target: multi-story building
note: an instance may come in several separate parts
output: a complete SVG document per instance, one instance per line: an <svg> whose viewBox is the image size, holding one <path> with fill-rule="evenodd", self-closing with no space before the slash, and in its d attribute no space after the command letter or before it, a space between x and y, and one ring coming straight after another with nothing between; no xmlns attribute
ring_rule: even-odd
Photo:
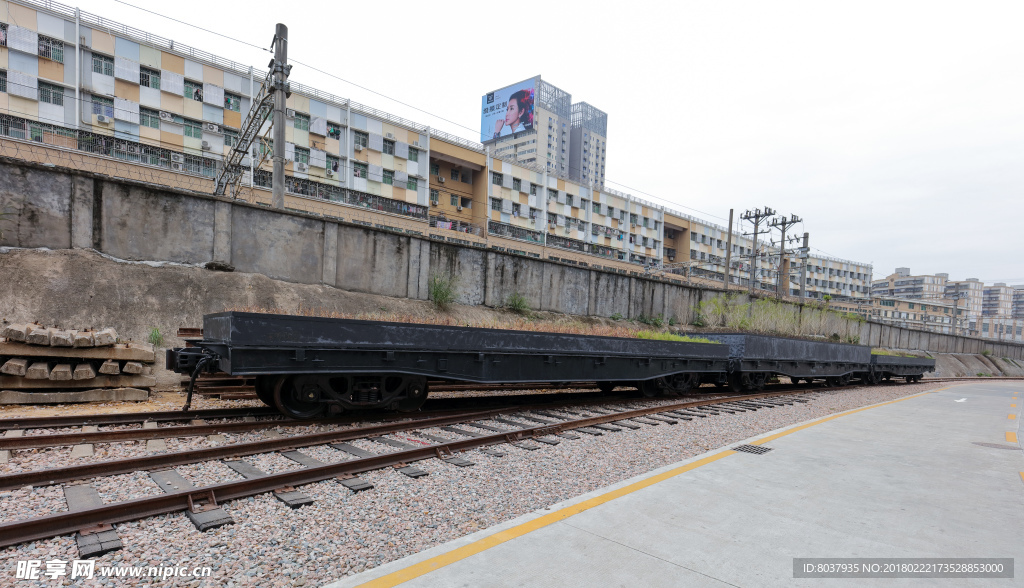
<svg viewBox="0 0 1024 588"><path fill-rule="evenodd" d="M724 228L602 186L607 121L604 113L580 103L578 125L573 126L571 96L537 77L526 81L533 88L532 135L519 126L485 146L292 81L283 147L262 137L242 161L249 168L235 197L269 205L273 149L282 148L286 157L285 208L430 238L637 275L669 263L693 261L693 275L720 279L724 272ZM266 72L48 0L0 0L0 147L2 155L211 193L217 172L236 142ZM825 275L853 271L842 260L809 259L820 271L807 274L809 296L844 292L846 278L870 281L870 269L835 281ZM749 284L754 252L749 238L733 237L733 283ZM779 254L763 248L758 254L759 288L774 289ZM574 180L569 175L572 129L582 133L580 157L590 175Z"/></svg>
<svg viewBox="0 0 1024 588"><path fill-rule="evenodd" d="M982 312L982 316L988 317L1009 318L1013 315L1013 306L1014 288L1006 285L1005 283L996 283L991 286L987 286L983 289Z"/></svg>
<svg viewBox="0 0 1024 588"><path fill-rule="evenodd" d="M959 281L947 281L944 291L944 297L948 300L956 301L959 308L965 309L967 317L974 318L981 315L983 307L983 298L984 284L976 278L968 278L967 280Z"/></svg>
<svg viewBox="0 0 1024 588"><path fill-rule="evenodd" d="M954 311L952 304L947 301L916 301L909 299L886 296L879 296L864 300L835 300L830 303L830 307L838 311L855 313L866 319L906 327L948 334L952 332ZM958 314L964 315L961 309Z"/></svg>
<svg viewBox="0 0 1024 588"><path fill-rule="evenodd" d="M586 102L572 103L571 116L569 177L584 184L600 188L604 186L607 133L607 114Z"/></svg>
<svg viewBox="0 0 1024 588"><path fill-rule="evenodd" d="M896 272L881 280L872 281L871 292L872 296L888 296L913 300L938 300L943 298L948 274L922 275L910 275L910 269L905 268L896 268Z"/></svg>
<svg viewBox="0 0 1024 588"><path fill-rule="evenodd" d="M969 322L969 335L990 339L995 339L1003 341L1011 341L1024 342L1024 319L1008 317L982 316L977 316Z"/></svg>
<svg viewBox="0 0 1024 588"><path fill-rule="evenodd" d="M1012 310L1012 317L1015 319L1024 319L1024 285L1013 285Z"/></svg>
<svg viewBox="0 0 1024 588"><path fill-rule="evenodd" d="M580 184L601 189L604 184L605 161L607 145L607 113L585 102L572 103L572 95L537 76L486 94L482 97L481 140L496 156L538 166L546 172L562 176Z"/></svg>

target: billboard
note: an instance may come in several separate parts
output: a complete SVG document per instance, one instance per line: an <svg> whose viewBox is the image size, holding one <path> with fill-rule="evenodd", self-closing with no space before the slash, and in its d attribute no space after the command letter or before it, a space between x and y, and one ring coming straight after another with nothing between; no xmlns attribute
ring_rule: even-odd
<svg viewBox="0 0 1024 588"><path fill-rule="evenodd" d="M520 132L532 130L534 123L534 112L536 77L520 82L482 96L481 135L481 141L486 142Z"/></svg>

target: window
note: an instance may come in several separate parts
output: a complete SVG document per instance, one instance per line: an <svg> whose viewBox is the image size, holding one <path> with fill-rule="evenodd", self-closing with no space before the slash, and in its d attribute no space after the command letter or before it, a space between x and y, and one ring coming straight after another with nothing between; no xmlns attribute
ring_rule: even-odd
<svg viewBox="0 0 1024 588"><path fill-rule="evenodd" d="M184 131L184 136L198 139L202 139L202 122L194 121L187 119L183 119Z"/></svg>
<svg viewBox="0 0 1024 588"><path fill-rule="evenodd" d="M460 179L459 170L453 168L451 171L451 179L457 181Z"/></svg>
<svg viewBox="0 0 1024 588"><path fill-rule="evenodd" d="M340 158L332 155L326 155L326 161L327 169L333 172L337 173L340 169Z"/></svg>
<svg viewBox="0 0 1024 588"><path fill-rule="evenodd" d="M439 191L435 189L430 189L430 202L432 206L438 206L439 202Z"/></svg>
<svg viewBox="0 0 1024 588"><path fill-rule="evenodd" d="M513 203L512 206L512 214L517 217L520 216L521 212L521 204L517 203Z"/></svg>
<svg viewBox="0 0 1024 588"><path fill-rule="evenodd" d="M915 308L913 303L909 303L908 305L908 309L910 310L914 310L914 308Z"/></svg>
<svg viewBox="0 0 1024 588"><path fill-rule="evenodd" d="M144 68L140 68L140 85L154 89L160 89L160 71Z"/></svg>
<svg viewBox="0 0 1024 588"><path fill-rule="evenodd" d="M408 161L414 162L418 162L419 153L418 149L410 148L408 150Z"/></svg>
<svg viewBox="0 0 1024 588"><path fill-rule="evenodd" d="M558 192L557 190L548 188L548 199L549 201L553 200L557 200Z"/></svg>
<svg viewBox="0 0 1024 588"><path fill-rule="evenodd" d="M114 76L114 62L112 58L94 53L92 55L92 69L94 73L111 76Z"/></svg>
<svg viewBox="0 0 1024 588"><path fill-rule="evenodd" d="M367 164L356 162L352 162L353 170L353 176L356 178L368 178L368 168Z"/></svg>
<svg viewBox="0 0 1024 588"><path fill-rule="evenodd" d="M536 184L531 183L530 188L530 194L533 195L537 195L538 187Z"/></svg>
<svg viewBox="0 0 1024 588"><path fill-rule="evenodd" d="M309 164L309 160L310 152L308 149L297 147L295 147L294 152L294 159L295 163Z"/></svg>
<svg viewBox="0 0 1024 588"><path fill-rule="evenodd" d="M432 175L439 176L440 174L439 169L439 165L437 164L430 164L429 169L429 174Z"/></svg>
<svg viewBox="0 0 1024 588"><path fill-rule="evenodd" d="M461 172L461 182L464 183L470 184L471 182L471 174L467 172L463 172L462 174Z"/></svg>
<svg viewBox="0 0 1024 588"><path fill-rule="evenodd" d="M615 210L613 207L609 206L607 209L607 216L612 217L616 216L615 215Z"/></svg>
<svg viewBox="0 0 1024 588"><path fill-rule="evenodd" d="M515 178L513 178L512 183L512 189L517 191L521 191L521 183L522 183L521 179Z"/></svg>
<svg viewBox="0 0 1024 588"><path fill-rule="evenodd" d="M593 202L592 205L592 212L600 214L601 212L601 204L598 202Z"/></svg>
<svg viewBox="0 0 1024 588"><path fill-rule="evenodd" d="M630 217L630 223L635 226L637 224L638 218L639 218L637 214L632 214L631 212ZM703 240L703 235L702 238L702 242L707 242Z"/></svg>
<svg viewBox="0 0 1024 588"><path fill-rule="evenodd" d="M7 72L4 70L0 70L0 93L7 93Z"/></svg>
<svg viewBox="0 0 1024 588"><path fill-rule="evenodd" d="M224 142L225 146L230 147L235 147L238 143L238 132L225 128L223 128L224 138Z"/></svg>
<svg viewBox="0 0 1024 588"><path fill-rule="evenodd" d="M382 153L387 154L394 155L395 151L395 142L391 140L383 139Z"/></svg>
<svg viewBox="0 0 1024 588"><path fill-rule="evenodd" d="M203 84L186 80L184 82L184 97L202 102L202 85Z"/></svg>
<svg viewBox="0 0 1024 588"><path fill-rule="evenodd" d="M503 184L503 177L501 173L496 172L492 172L492 184L500 186Z"/></svg>
<svg viewBox="0 0 1024 588"><path fill-rule="evenodd" d="M240 112L241 106L241 96L236 95L225 92L224 97L224 109L236 112Z"/></svg>
<svg viewBox="0 0 1024 588"><path fill-rule="evenodd" d="M450 198L450 202L451 206L458 206L459 204L459 198L456 194L451 194Z"/></svg>
<svg viewBox="0 0 1024 588"><path fill-rule="evenodd" d="M393 185L394 171L390 170L383 170L383 183Z"/></svg>
<svg viewBox="0 0 1024 588"><path fill-rule="evenodd" d="M294 119L293 125L295 130L305 131L309 131L310 122L310 118L308 115L301 113L296 113Z"/></svg>
<svg viewBox="0 0 1024 588"><path fill-rule="evenodd" d="M7 46L7 37L8 29L7 24L0 23L0 46ZM4 70L3 75L5 81L6 79L6 73Z"/></svg>
<svg viewBox="0 0 1024 588"><path fill-rule="evenodd" d="M113 99L97 96L92 96L92 108L93 114L107 116L113 118Z"/></svg>
<svg viewBox="0 0 1024 588"><path fill-rule="evenodd" d="M64 96L63 87L42 82L38 82L38 91L39 101L60 106L64 105Z"/></svg>
<svg viewBox="0 0 1024 588"><path fill-rule="evenodd" d="M418 189L418 184L417 179L413 177L409 177L407 180L407 188L408 190L412 190L414 191Z"/></svg>
<svg viewBox="0 0 1024 588"><path fill-rule="evenodd" d="M38 52L39 56L46 58L59 63L64 63L64 43L63 41L40 35L38 37Z"/></svg>
<svg viewBox="0 0 1024 588"><path fill-rule="evenodd" d="M368 147L368 134L363 132L357 131L353 131L353 144L360 146L364 149Z"/></svg>
<svg viewBox="0 0 1024 588"><path fill-rule="evenodd" d="M502 210L502 206L501 199L497 198L491 198L490 200L491 210L500 211Z"/></svg>
<svg viewBox="0 0 1024 588"><path fill-rule="evenodd" d="M160 128L159 112L158 111L140 107L140 125L156 129Z"/></svg>
<svg viewBox="0 0 1024 588"><path fill-rule="evenodd" d="M340 139L341 135L341 126L339 123L327 121L327 125L328 137L334 139Z"/></svg>

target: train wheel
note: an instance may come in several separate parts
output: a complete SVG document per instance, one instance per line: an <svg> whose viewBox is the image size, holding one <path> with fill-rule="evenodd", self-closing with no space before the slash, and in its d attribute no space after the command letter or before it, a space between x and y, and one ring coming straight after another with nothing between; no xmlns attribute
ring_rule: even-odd
<svg viewBox="0 0 1024 588"><path fill-rule="evenodd" d="M839 385L841 386L845 386L849 385L851 379L851 375L849 373L839 377Z"/></svg>
<svg viewBox="0 0 1024 588"><path fill-rule="evenodd" d="M428 384L425 378L420 377L416 378L409 378L406 384L405 398L397 402L397 410L401 412L411 412L419 410L425 402L428 396Z"/></svg>
<svg viewBox="0 0 1024 588"><path fill-rule="evenodd" d="M661 395L661 390L656 379L652 379L639 382L637 386L641 396L648 398L653 398Z"/></svg>
<svg viewBox="0 0 1024 588"><path fill-rule="evenodd" d="M759 390L763 390L765 386L767 378L767 375L763 373L759 373L752 375L751 381L754 389Z"/></svg>
<svg viewBox="0 0 1024 588"><path fill-rule="evenodd" d="M274 387L273 401L276 408L285 415L295 419L303 420L316 418L324 412L325 406L321 401L322 390L318 376L300 375L291 377L282 377L278 379Z"/></svg>
<svg viewBox="0 0 1024 588"><path fill-rule="evenodd" d="M744 378L739 374L733 373L729 375L728 383L727 385L730 391L734 393L739 393L743 391L744 387L743 382Z"/></svg>
<svg viewBox="0 0 1024 588"><path fill-rule="evenodd" d="M255 391L258 398L267 406L274 407L274 396L275 376L257 376L255 383Z"/></svg>
<svg viewBox="0 0 1024 588"><path fill-rule="evenodd" d="M839 377L830 376L825 378L826 386L831 388L839 386Z"/></svg>
<svg viewBox="0 0 1024 588"><path fill-rule="evenodd" d="M914 383L914 376L905 376L905 383L910 384L910 383Z"/></svg>
<svg viewBox="0 0 1024 588"><path fill-rule="evenodd" d="M614 391L616 387L616 383L614 382L603 381L597 383L597 386L600 391L605 394L608 394Z"/></svg>

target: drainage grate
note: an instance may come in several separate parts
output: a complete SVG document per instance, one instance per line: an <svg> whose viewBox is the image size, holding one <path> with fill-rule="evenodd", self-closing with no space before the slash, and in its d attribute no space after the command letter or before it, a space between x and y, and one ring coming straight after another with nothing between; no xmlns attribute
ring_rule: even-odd
<svg viewBox="0 0 1024 588"><path fill-rule="evenodd" d="M980 446L999 449L1019 450L1022 449L1018 446L1004 444L1000 444L980 442L971 442L974 444Z"/></svg>
<svg viewBox="0 0 1024 588"><path fill-rule="evenodd" d="M732 448L734 451L750 453L760 455L768 452L772 450L772 448L762 446L746 445L743 445Z"/></svg>

